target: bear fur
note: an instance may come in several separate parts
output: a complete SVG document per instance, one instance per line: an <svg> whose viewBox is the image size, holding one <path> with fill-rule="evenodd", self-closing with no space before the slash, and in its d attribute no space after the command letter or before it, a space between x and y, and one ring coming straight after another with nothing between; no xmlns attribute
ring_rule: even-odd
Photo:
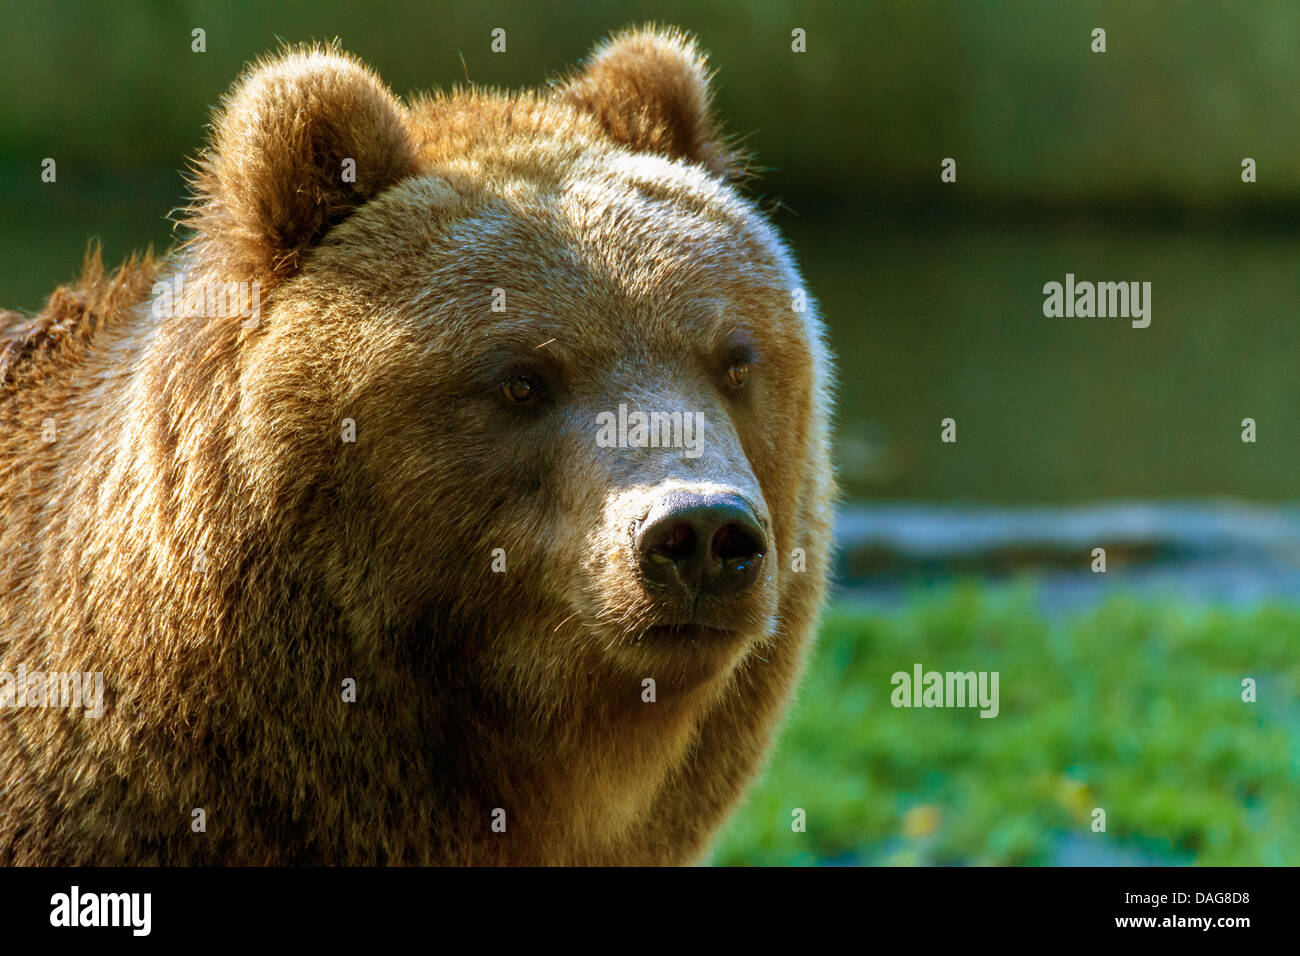
<svg viewBox="0 0 1300 956"><path fill-rule="evenodd" d="M814 304L782 239L733 182L745 171L711 115L708 68L692 40L675 31L642 27L607 40L581 68L537 91L502 93L471 88L400 102L367 67L333 47L296 47L250 67L223 102L195 167L186 241L164 258L137 257L109 275L92 253L80 282L55 292L36 318L0 313L0 672L0 864L677 864L698 861L762 764L813 639L827 579L833 483L827 445L832 369ZM769 539L760 581L742 597L713 606L707 627L668 609L639 576L631 536L666 491L716 489L744 496ZM620 407L701 412L708 427L699 451L597 444L596 416ZM103 674L103 715L62 706L19 706L18 671ZM211 314L211 289L241 282L259 290L259 309Z"/></svg>

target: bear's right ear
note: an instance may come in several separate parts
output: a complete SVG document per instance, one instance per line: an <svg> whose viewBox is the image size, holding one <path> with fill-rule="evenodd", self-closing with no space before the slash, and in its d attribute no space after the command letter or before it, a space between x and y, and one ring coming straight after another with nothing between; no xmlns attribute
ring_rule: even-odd
<svg viewBox="0 0 1300 956"><path fill-rule="evenodd" d="M680 31L649 26L627 30L610 38L594 51L582 68L559 85L556 94L594 117L609 137L631 149L697 162L720 178L737 179L745 175L745 157L727 142L712 111L711 75L705 57L693 40Z"/></svg>
<svg viewBox="0 0 1300 956"><path fill-rule="evenodd" d="M303 253L360 205L415 171L415 160L404 108L376 75L361 63L332 49L315 47L294 50L252 66L226 97L214 121L211 145L201 154L191 183L194 195L182 222L195 230L190 243L224 276L256 279L270 286L296 272Z"/></svg>

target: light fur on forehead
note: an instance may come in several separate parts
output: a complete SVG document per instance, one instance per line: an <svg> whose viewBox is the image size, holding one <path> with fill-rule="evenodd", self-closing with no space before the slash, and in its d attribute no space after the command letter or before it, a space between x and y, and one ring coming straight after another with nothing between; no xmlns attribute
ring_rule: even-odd
<svg viewBox="0 0 1300 956"><path fill-rule="evenodd" d="M558 86L557 95L593 115L611 138L631 149L699 163L716 176L732 180L744 174L742 157L728 145L712 112L711 76L705 58L692 39L679 30L642 27L620 32L596 48L583 66Z"/></svg>
<svg viewBox="0 0 1300 956"><path fill-rule="evenodd" d="M302 254L360 205L413 172L415 161L404 108L377 76L357 60L330 47L296 47L252 65L225 98L213 122L211 143L200 156L192 178L193 198L182 221L195 231L189 244L201 247L201 259L228 277L257 279L270 286L297 271ZM345 159L355 162L355 181L345 174Z"/></svg>

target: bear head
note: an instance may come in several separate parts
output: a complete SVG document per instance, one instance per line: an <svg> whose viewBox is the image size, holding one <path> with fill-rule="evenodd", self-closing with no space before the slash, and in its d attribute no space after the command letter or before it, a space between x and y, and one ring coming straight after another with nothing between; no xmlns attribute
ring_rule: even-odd
<svg viewBox="0 0 1300 956"><path fill-rule="evenodd" d="M816 309L787 248L759 209L735 187L744 165L712 116L709 71L694 44L678 32L638 29L613 37L576 71L538 91L506 94L469 88L401 103L367 67L332 48L298 48L252 67L221 106L209 149L199 158L178 269L201 281L254 283L260 291L259 321L239 331L233 453L248 514L279 544L282 588L336 619L321 632L347 634L357 655L405 654L443 721L470 728L485 713L505 713L509 729L491 731L516 770L572 760L611 834L635 825L699 751L730 747L725 774L751 775L799 669L825 581L831 486L826 440L831 370Z"/></svg>

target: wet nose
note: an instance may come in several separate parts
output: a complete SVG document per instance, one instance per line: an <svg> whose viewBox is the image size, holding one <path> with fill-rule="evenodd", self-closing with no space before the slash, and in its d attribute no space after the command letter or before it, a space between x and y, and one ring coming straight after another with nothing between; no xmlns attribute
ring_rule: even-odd
<svg viewBox="0 0 1300 956"><path fill-rule="evenodd" d="M742 498L733 494L694 494L677 492L664 497L652 507L636 538L635 544L640 556L642 573L649 582L664 586L683 586L694 594L722 595L739 593L753 585L758 577L767 547L765 536L751 508Z"/></svg>

